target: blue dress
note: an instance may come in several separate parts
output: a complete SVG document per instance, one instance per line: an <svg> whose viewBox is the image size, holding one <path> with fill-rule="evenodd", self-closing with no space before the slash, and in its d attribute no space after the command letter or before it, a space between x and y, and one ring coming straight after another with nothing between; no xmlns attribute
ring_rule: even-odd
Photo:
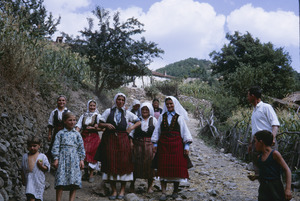
<svg viewBox="0 0 300 201"><path fill-rule="evenodd" d="M55 138L54 145L53 143L52 153L54 160L58 159L58 168L56 172L55 181L55 188L61 188L64 190L71 190L81 188L82 184L81 183L81 178L80 161L85 159L85 153L83 141L80 133L73 129L69 131L65 128L58 132Z"/></svg>

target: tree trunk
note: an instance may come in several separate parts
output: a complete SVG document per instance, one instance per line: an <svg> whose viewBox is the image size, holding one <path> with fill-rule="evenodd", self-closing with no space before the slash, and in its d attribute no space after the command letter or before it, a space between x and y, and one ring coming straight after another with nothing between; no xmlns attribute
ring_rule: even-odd
<svg viewBox="0 0 300 201"><path fill-rule="evenodd" d="M107 76L105 76L102 80L102 81L99 88L98 88L96 92L98 97L100 97L101 94L104 88L106 79Z"/></svg>

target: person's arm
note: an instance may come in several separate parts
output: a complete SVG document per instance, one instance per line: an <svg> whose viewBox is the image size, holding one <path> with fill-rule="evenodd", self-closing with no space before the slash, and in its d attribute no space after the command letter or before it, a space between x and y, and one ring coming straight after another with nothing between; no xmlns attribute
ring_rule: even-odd
<svg viewBox="0 0 300 201"><path fill-rule="evenodd" d="M52 127L49 126L48 129L48 141L50 142L51 141L52 133Z"/></svg>
<svg viewBox="0 0 300 201"><path fill-rule="evenodd" d="M288 166L279 152L275 150L273 153L273 157L275 161L276 160L280 165L283 169L285 173L286 177L286 183L285 194L285 198L286 200L290 200L292 198L291 189L291 172Z"/></svg>
<svg viewBox="0 0 300 201"><path fill-rule="evenodd" d="M38 167L41 171L46 172L48 171L48 167L44 165L43 164L43 160L42 159L38 159L37 164Z"/></svg>
<svg viewBox="0 0 300 201"><path fill-rule="evenodd" d="M275 125L273 125L272 128L273 141L272 145L275 145L276 137L277 133L279 129L279 126Z"/></svg>
<svg viewBox="0 0 300 201"><path fill-rule="evenodd" d="M139 121L137 122L131 126L126 129L127 134L128 133L132 133L130 132L135 129L141 125L141 121Z"/></svg>

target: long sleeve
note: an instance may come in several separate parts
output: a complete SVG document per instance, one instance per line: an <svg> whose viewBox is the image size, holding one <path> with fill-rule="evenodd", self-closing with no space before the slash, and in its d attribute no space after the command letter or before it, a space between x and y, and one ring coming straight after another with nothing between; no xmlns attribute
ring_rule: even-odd
<svg viewBox="0 0 300 201"><path fill-rule="evenodd" d="M83 115L81 115L76 125L74 126L77 127L80 129L82 128Z"/></svg>
<svg viewBox="0 0 300 201"><path fill-rule="evenodd" d="M192 143L193 140L190 132L183 117L179 116L178 121L179 126L180 124L180 133L184 143L186 144L189 143L189 144Z"/></svg>
<svg viewBox="0 0 300 201"><path fill-rule="evenodd" d="M62 140L60 140L62 132L64 131L64 129L60 131L56 134L55 138L51 152L54 159L55 160L59 158L60 146L60 141Z"/></svg>
<svg viewBox="0 0 300 201"><path fill-rule="evenodd" d="M160 115L159 119L157 120L157 124L156 122L155 128L152 135L151 140L152 142L156 144L158 142L161 132L161 127L160 127L162 120L162 115Z"/></svg>
<svg viewBox="0 0 300 201"><path fill-rule="evenodd" d="M82 137L81 137L80 133L77 132L77 144L78 142L77 152L80 160L84 160L85 156L85 151Z"/></svg>

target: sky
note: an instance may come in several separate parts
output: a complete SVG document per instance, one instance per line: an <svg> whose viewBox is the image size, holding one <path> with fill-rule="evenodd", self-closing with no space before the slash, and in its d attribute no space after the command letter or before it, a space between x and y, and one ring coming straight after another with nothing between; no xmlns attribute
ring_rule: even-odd
<svg viewBox="0 0 300 201"><path fill-rule="evenodd" d="M242 34L249 32L254 38L258 38L263 43L271 42L275 48L283 47L284 51L288 52L292 60L291 66L300 73L299 40L299 1L295 0L43 0L47 10L57 18L61 15L61 22L57 29L59 30L54 36L54 40L62 31L74 37L81 34L78 32L88 26L87 18L94 18L97 25L97 20L92 13L96 6L102 7L110 11L112 14L117 11L120 12L121 19L125 20L129 18L134 17L144 24L145 31L141 36L145 37L147 41L155 42L159 47L165 51L161 58L154 59L149 68L153 70L163 67L168 64L189 58L194 58L211 60L208 54L214 51L220 52L221 48L228 42L225 37L227 33L233 34L236 30Z"/></svg>

